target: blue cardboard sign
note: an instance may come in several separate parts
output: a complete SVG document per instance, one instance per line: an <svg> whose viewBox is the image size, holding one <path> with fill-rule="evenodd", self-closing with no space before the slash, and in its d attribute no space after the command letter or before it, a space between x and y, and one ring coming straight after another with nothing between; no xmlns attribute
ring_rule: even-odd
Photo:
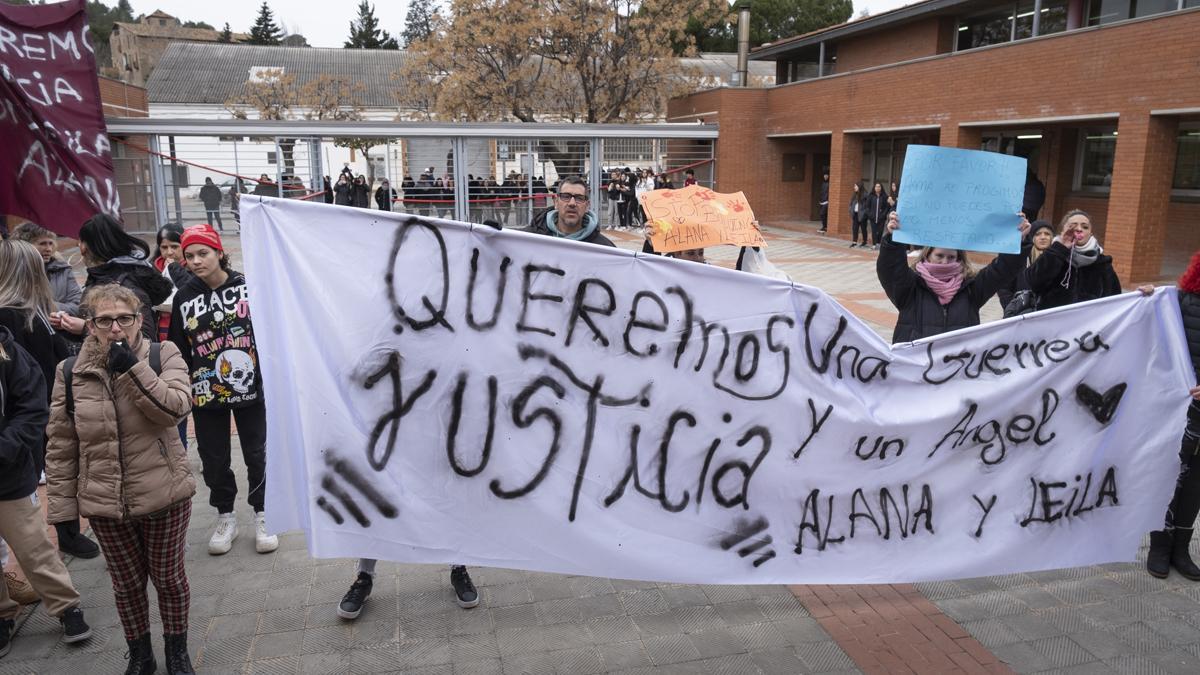
<svg viewBox="0 0 1200 675"><path fill-rule="evenodd" d="M897 243L999 253L1020 253L1019 212L1022 206L1027 166L1027 159L991 152L910 144L907 149L897 210L902 225L892 236Z"/></svg>

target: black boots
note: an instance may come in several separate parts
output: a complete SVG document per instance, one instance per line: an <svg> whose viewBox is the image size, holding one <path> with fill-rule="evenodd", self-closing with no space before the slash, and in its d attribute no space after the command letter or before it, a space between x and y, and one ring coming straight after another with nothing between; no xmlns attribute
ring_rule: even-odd
<svg viewBox="0 0 1200 675"><path fill-rule="evenodd" d="M1149 574L1158 578L1166 578L1172 568L1189 580L1200 581L1200 569L1190 557L1189 547L1193 532L1191 528L1177 528L1151 532L1151 544L1146 563Z"/></svg>
<svg viewBox="0 0 1200 675"><path fill-rule="evenodd" d="M164 634L166 667L168 675L195 675L188 653L187 642L187 634L176 635Z"/></svg>
<svg viewBox="0 0 1200 675"><path fill-rule="evenodd" d="M174 635L164 634L165 648L164 652L167 675L195 675L187 650L187 634ZM157 665L154 656L150 635L148 632L135 640L127 641L129 649L129 663L124 675L150 675L155 673Z"/></svg>
<svg viewBox="0 0 1200 675"><path fill-rule="evenodd" d="M1200 441L1191 430L1194 425L1200 425L1200 419L1193 420L1193 416L1200 413L1200 404L1194 401L1188 412L1188 430L1182 439L1180 453L1180 472L1172 499L1165 518L1166 530L1151 532L1151 545L1147 560L1147 571L1156 578L1166 578L1172 567L1185 578L1200 582L1200 568L1191 559L1188 548L1193 534L1192 526L1200 512Z"/></svg>
<svg viewBox="0 0 1200 675"><path fill-rule="evenodd" d="M1200 569L1192 560L1189 553L1189 546L1193 532L1192 528L1184 528L1178 527L1174 529L1171 552L1170 563L1175 570L1187 579L1194 581L1200 581Z"/></svg>
<svg viewBox="0 0 1200 675"><path fill-rule="evenodd" d="M59 548L61 552L80 558L89 559L97 557L100 552L98 545L80 532L80 523L77 519L72 521L68 521L55 524L58 540Z"/></svg>
<svg viewBox="0 0 1200 675"><path fill-rule="evenodd" d="M1157 578L1164 578L1168 576L1172 560L1173 538L1171 533L1165 530L1150 532L1151 543L1146 565L1149 574Z"/></svg>
<svg viewBox="0 0 1200 675"><path fill-rule="evenodd" d="M134 640L127 640L129 663L124 675L152 675L156 669L156 663L153 653L150 634L146 633Z"/></svg>

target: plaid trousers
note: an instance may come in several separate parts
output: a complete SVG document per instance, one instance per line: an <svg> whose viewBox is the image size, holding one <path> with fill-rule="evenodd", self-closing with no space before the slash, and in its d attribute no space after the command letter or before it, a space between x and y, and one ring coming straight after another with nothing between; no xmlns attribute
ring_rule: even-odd
<svg viewBox="0 0 1200 675"><path fill-rule="evenodd" d="M107 562L113 585L117 610L127 639L133 640L150 631L149 604L146 590L148 578L156 588L164 634L176 635L187 633L190 590L185 569L185 542L191 511L191 500L186 500L156 515L132 521L121 521L104 518L93 518L89 520Z"/></svg>

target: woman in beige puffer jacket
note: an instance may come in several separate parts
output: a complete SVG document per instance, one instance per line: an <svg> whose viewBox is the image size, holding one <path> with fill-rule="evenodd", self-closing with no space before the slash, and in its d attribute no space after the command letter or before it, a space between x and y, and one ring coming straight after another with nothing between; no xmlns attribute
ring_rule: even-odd
<svg viewBox="0 0 1200 675"><path fill-rule="evenodd" d="M184 552L195 482L176 425L190 412L191 390L188 369L177 348L171 343L159 344L159 374L150 364L151 344L141 333L140 301L133 292L114 283L88 289L82 303L89 333L76 360L59 364L52 397L46 461L48 518L51 523L83 516L89 518L112 577L117 608L129 646L129 673L153 672L155 664L150 638L146 579L152 580L157 590L165 640L168 673L192 673L186 642L190 591L184 567ZM63 369L70 366L73 415L67 400Z"/></svg>

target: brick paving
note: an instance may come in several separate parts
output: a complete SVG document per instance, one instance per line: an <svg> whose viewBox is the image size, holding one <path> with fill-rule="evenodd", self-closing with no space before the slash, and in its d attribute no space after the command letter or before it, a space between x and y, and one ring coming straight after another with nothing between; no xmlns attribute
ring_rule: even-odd
<svg viewBox="0 0 1200 675"><path fill-rule="evenodd" d="M201 673L838 673L1060 672L1065 673L1200 673L1200 586L1173 575L1166 581L1149 578L1140 562L908 585L786 586L706 586L662 584L495 569L472 569L483 603L465 611L454 604L446 566L379 563L374 593L356 622L339 620L333 609L354 577L354 560L311 560L301 533L284 533L279 551L264 556L254 553L250 509L239 503L241 535L230 555L211 558L204 547L216 519L202 485L194 501L187 558L193 596L189 639L194 663ZM22 613L11 653L0 660L0 674L123 672L125 649L103 558L67 562L96 635L81 647L61 643L59 624L35 606ZM810 223L768 228L769 257L799 282L824 288L886 338L896 317L874 276L874 252L846 248L846 242L816 235ZM732 267L735 249L708 250L712 263ZM622 231L611 235L624 248L638 248L640 237ZM982 312L985 322L1001 315L995 300ZM152 628L157 652L162 654L157 617ZM239 243L233 236L227 243L238 263Z"/></svg>

